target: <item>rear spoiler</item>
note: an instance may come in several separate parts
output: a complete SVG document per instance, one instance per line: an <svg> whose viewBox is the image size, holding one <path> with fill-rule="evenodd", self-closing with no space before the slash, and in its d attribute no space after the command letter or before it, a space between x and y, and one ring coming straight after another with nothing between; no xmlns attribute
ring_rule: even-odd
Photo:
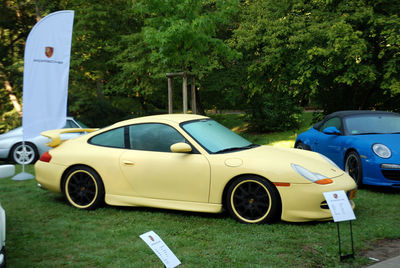
<svg viewBox="0 0 400 268"><path fill-rule="evenodd" d="M56 147L64 141L62 139L61 141L61 134L70 133L72 133L88 132L89 133L98 130L98 128L65 128L63 129L58 129L45 131L41 133L41 135L49 138L51 142L46 143L47 146L52 147Z"/></svg>

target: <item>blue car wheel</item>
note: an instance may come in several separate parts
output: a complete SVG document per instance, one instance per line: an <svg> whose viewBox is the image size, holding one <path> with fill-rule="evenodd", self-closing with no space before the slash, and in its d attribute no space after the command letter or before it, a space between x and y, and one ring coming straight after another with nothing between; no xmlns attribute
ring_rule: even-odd
<svg viewBox="0 0 400 268"><path fill-rule="evenodd" d="M311 150L310 146L307 145L301 142L298 142L295 147L295 148L305 150Z"/></svg>
<svg viewBox="0 0 400 268"><path fill-rule="evenodd" d="M358 186L362 186L362 165L361 160L357 152L353 151L352 151L347 154L345 162L345 171L354 179Z"/></svg>

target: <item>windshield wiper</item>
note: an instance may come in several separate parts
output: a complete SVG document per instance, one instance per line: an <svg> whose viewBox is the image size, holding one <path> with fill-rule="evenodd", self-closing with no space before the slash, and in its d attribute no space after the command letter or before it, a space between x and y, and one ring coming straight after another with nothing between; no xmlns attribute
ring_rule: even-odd
<svg viewBox="0 0 400 268"><path fill-rule="evenodd" d="M381 134L386 134L384 133L370 132L366 133L362 133L352 134L355 135L366 135Z"/></svg>
<svg viewBox="0 0 400 268"><path fill-rule="evenodd" d="M261 145L253 144L249 144L251 145L240 147L233 147L220 150L214 153L216 154L230 152L234 151L250 149L256 147L260 146Z"/></svg>

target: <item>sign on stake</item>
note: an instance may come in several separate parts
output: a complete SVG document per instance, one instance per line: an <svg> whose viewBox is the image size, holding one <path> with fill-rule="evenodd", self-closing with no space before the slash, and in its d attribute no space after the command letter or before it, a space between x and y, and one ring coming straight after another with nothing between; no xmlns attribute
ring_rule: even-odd
<svg viewBox="0 0 400 268"><path fill-rule="evenodd" d="M356 219L354 212L352 208L349 200L345 192L342 189L341 191L323 192L324 196L327 202L329 208L332 214L333 219L337 224L339 251L340 260L342 261L349 258L354 258L354 245L353 238L352 225L351 221ZM340 229L339 224L344 221L349 221L350 232L351 246L352 254L342 255L341 240Z"/></svg>
<svg viewBox="0 0 400 268"><path fill-rule="evenodd" d="M164 242L154 231L150 231L141 235L140 236L140 237L153 251L159 258L167 268L173 268L181 264L179 260Z"/></svg>

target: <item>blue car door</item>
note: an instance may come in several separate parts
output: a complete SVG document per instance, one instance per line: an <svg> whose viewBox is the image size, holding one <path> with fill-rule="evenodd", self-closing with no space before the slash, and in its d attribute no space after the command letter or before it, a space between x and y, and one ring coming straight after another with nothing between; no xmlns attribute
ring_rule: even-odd
<svg viewBox="0 0 400 268"><path fill-rule="evenodd" d="M321 126L319 130L318 137L315 144L316 151L326 156L336 163L339 167L343 168L342 149L342 145L344 140L341 119L337 117L334 117L327 121ZM328 130L336 129L338 131L328 131Z"/></svg>

